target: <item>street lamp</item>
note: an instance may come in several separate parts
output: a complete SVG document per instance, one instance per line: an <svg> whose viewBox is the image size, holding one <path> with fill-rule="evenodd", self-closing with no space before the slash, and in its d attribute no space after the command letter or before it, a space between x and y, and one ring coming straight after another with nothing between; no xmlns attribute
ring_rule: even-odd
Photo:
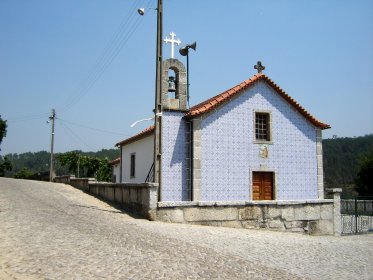
<svg viewBox="0 0 373 280"><path fill-rule="evenodd" d="M187 56L187 96L188 108L189 106L189 50L190 48L194 50L196 50L196 42L195 42L191 44L187 44L186 46L182 47L179 49L179 53L183 56Z"/></svg>
<svg viewBox="0 0 373 280"><path fill-rule="evenodd" d="M144 8L140 8L139 7L138 12L141 16L145 14L145 9Z"/></svg>
<svg viewBox="0 0 373 280"><path fill-rule="evenodd" d="M156 116L151 116L153 117L146 118L139 120L136 121L130 125L130 127L134 127L135 126L139 123L141 122L153 120L155 117ZM162 116L162 113L158 113L160 114L155 114L158 116Z"/></svg>

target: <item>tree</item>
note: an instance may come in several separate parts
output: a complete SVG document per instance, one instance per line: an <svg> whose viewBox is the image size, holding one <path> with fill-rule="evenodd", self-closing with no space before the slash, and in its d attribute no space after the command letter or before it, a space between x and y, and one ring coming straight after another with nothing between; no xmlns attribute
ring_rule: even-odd
<svg viewBox="0 0 373 280"><path fill-rule="evenodd" d="M76 174L79 168L79 177L93 177L95 176L98 181L106 181L111 182L111 167L109 163L108 159L101 159L94 157L83 155L76 151L71 151L73 152L69 152L62 154L58 155L57 158L62 166L67 167L70 172Z"/></svg>
<svg viewBox="0 0 373 280"><path fill-rule="evenodd" d="M356 189L359 194L360 195L369 196L373 196L373 152L362 158L360 165L360 168L357 175L356 184Z"/></svg>
<svg viewBox="0 0 373 280"><path fill-rule="evenodd" d="M12 169L12 165L10 161L6 156L0 163L0 177L2 177L5 175L5 171L11 171ZM7 127L6 120L3 120L0 114L0 144L1 144L3 139L6 135L7 131ZM1 147L0 149L1 151Z"/></svg>
<svg viewBox="0 0 373 280"><path fill-rule="evenodd" d="M81 156L80 159L82 170L86 177L94 177L99 167L99 162L101 161L97 158L86 156Z"/></svg>
<svg viewBox="0 0 373 280"><path fill-rule="evenodd" d="M73 151L57 155L57 159L63 167L67 167L69 171L70 172L75 174L77 172L80 158L79 153L76 151Z"/></svg>
<svg viewBox="0 0 373 280"><path fill-rule="evenodd" d="M7 124L5 119L4 121L1 117L1 114L0 117L0 144L1 144L4 137L6 137L7 129Z"/></svg>
<svg viewBox="0 0 373 280"><path fill-rule="evenodd" d="M101 159L99 163L99 167L97 171L96 177L97 181L99 181L110 182L112 177L112 168L107 158L105 159Z"/></svg>
<svg viewBox="0 0 373 280"><path fill-rule="evenodd" d="M33 174L31 171L26 168L22 168L22 170L14 175L14 178L19 179L32 179L30 178L34 175Z"/></svg>
<svg viewBox="0 0 373 280"><path fill-rule="evenodd" d="M12 164L8 158L6 157L3 158L5 159L1 162L0 163L0 177L3 177L5 175L5 171L11 171L12 169Z"/></svg>

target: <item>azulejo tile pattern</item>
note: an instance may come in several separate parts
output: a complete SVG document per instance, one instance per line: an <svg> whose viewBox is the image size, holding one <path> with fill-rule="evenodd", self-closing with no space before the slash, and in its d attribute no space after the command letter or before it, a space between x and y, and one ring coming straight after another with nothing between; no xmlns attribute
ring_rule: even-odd
<svg viewBox="0 0 373 280"><path fill-rule="evenodd" d="M205 115L201 125L201 201L218 201L247 200L251 198L252 172L262 170L275 171L275 199L280 200L318 199L316 144L316 129L305 117L296 111L271 87L261 81L213 112ZM182 112L164 112L162 119L162 201L179 201L188 200L186 162L187 143L185 139L186 127ZM268 157L264 158L260 156L260 144L254 142L254 111L265 111L271 114L271 124L272 142L267 144L268 152Z"/></svg>
<svg viewBox="0 0 373 280"><path fill-rule="evenodd" d="M251 199L251 181L252 171L266 170L275 172L275 197L279 200L318 199L317 188L316 130L313 125L294 109L270 87L263 81L258 83L231 101L205 117L202 121L202 132L201 145L202 149L201 166L201 200L207 201L222 200L244 200ZM260 110L271 112L272 124L272 143L268 145L268 158L260 158L260 144L254 143L254 112Z"/></svg>
<svg viewBox="0 0 373 280"><path fill-rule="evenodd" d="M182 201L188 199L187 184L186 158L187 144L185 140L186 126L183 119L184 113L180 112L168 112L166 111L162 113L162 191L161 196L163 201Z"/></svg>

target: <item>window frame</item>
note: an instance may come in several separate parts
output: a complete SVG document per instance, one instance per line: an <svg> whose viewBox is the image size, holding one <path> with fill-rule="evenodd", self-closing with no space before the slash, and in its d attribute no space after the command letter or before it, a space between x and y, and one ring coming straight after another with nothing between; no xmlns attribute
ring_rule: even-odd
<svg viewBox="0 0 373 280"><path fill-rule="evenodd" d="M272 144L273 139L272 134L273 136L272 129L272 113L271 111L261 110L254 110L253 115L253 131L254 143L259 144ZM257 114L263 114L267 115L267 139L258 139L257 136Z"/></svg>
<svg viewBox="0 0 373 280"><path fill-rule="evenodd" d="M136 153L131 153L130 156L130 178L135 178L136 172Z"/></svg>

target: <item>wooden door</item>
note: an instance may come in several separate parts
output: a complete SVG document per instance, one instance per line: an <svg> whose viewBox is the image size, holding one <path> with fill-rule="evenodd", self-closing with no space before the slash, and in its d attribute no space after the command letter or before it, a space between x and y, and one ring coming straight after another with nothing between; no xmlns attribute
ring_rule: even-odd
<svg viewBox="0 0 373 280"><path fill-rule="evenodd" d="M253 172L253 182L252 186L253 190L252 194L253 200L272 200L274 199L273 182L273 172Z"/></svg>

